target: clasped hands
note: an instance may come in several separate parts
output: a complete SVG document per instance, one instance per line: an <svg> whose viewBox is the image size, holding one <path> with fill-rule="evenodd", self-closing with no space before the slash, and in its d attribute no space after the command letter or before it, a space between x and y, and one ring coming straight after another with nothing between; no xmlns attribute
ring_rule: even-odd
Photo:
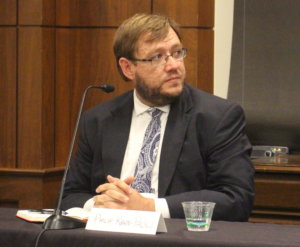
<svg viewBox="0 0 300 247"><path fill-rule="evenodd" d="M130 176L123 180L108 175L107 178L108 183L103 184L97 187L96 191L99 195L94 196L93 199L95 203L94 206L97 207L102 208L121 209L136 210L155 211L155 207L153 199L143 197L141 194L130 186L134 180L134 177Z"/></svg>

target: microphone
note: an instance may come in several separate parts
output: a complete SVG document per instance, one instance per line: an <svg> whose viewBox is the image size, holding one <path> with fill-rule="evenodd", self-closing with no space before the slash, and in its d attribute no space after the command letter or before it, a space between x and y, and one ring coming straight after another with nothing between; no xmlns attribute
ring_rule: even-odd
<svg viewBox="0 0 300 247"><path fill-rule="evenodd" d="M104 91L104 92L109 93L113 92L115 89L115 87L113 85L109 84L102 84L104 85L96 86L91 86L96 88L98 87Z"/></svg>
<svg viewBox="0 0 300 247"><path fill-rule="evenodd" d="M112 93L115 89L114 85L108 84L103 84L101 85L91 85L86 88L83 94L75 126L69 151L65 169L63 176L61 185L60 192L56 208L53 214L47 218L43 224L43 229L71 229L85 227L86 223L85 221L62 215L62 210L60 209L64 190L67 173L69 169L71 159L78 130L80 119L81 119L82 111L87 93L91 88L101 89L103 91L107 93Z"/></svg>

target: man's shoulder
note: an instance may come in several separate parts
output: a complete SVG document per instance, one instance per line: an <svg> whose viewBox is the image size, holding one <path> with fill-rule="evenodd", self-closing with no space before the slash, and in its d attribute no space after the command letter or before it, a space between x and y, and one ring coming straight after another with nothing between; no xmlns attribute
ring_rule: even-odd
<svg viewBox="0 0 300 247"><path fill-rule="evenodd" d="M130 105L132 101L133 103L133 96L132 98L133 93L132 92L134 91L128 91L126 92L113 98L96 105L93 107L87 110L86 112L88 115L92 115L96 114L97 115L100 113L104 113L114 111L120 108L128 106L129 103Z"/></svg>
<svg viewBox="0 0 300 247"><path fill-rule="evenodd" d="M197 108L210 110L217 109L215 110L219 109L221 110L230 107L234 106L238 106L238 104L234 102L227 99L222 98L212 94L204 91L193 86L187 84L185 87L188 96L192 101L193 106L197 109Z"/></svg>

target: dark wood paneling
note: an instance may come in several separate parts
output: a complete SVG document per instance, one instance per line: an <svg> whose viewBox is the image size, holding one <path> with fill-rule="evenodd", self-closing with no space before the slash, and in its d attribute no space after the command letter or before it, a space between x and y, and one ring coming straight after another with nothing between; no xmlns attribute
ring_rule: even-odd
<svg viewBox="0 0 300 247"><path fill-rule="evenodd" d="M272 176L269 174L257 173L256 178L256 191L260 192L256 195L255 204L258 207L287 209L296 209L300 211L300 174L296 175L290 174L272 174Z"/></svg>
<svg viewBox="0 0 300 247"><path fill-rule="evenodd" d="M200 88L210 93L213 93L213 88L214 76L213 78L214 70L214 31L212 30L203 30L199 31L198 40L198 56L199 60L198 75L197 74L198 80L198 88Z"/></svg>
<svg viewBox="0 0 300 247"><path fill-rule="evenodd" d="M0 28L0 52L1 56L0 63L0 127L0 167L15 167L16 163L16 28Z"/></svg>
<svg viewBox="0 0 300 247"><path fill-rule="evenodd" d="M299 154L294 156L286 156L283 163L279 161L274 164L271 158L269 162L261 160L254 160L256 170L255 179L255 188L256 194L253 211L252 210L251 221L256 222L267 222L291 224L300 224L300 158Z"/></svg>
<svg viewBox="0 0 300 247"><path fill-rule="evenodd" d="M55 54L54 43L54 29L46 28L19 28L19 59L18 72L19 76L18 91L18 167L23 168L45 168L52 167L54 162L54 58Z"/></svg>
<svg viewBox="0 0 300 247"><path fill-rule="evenodd" d="M82 94L85 88L89 85L94 84L111 83L117 87L113 94L106 94L95 89L87 96L86 108L108 99L132 88L131 83L127 83L122 81L117 71L112 49L112 41L115 30L111 29L59 29L57 31L56 78L56 141L55 145L56 149L56 164L63 165L66 159L69 145L73 131Z"/></svg>
<svg viewBox="0 0 300 247"><path fill-rule="evenodd" d="M58 168L42 170L16 169L6 169L0 168L0 206L4 206L24 208L55 208L58 196L58 192L61 184L61 180L63 172L63 169L58 169Z"/></svg>
<svg viewBox="0 0 300 247"><path fill-rule="evenodd" d="M56 20L57 25L70 26L116 26L120 25L123 20L131 16L136 13L151 13L151 0L85 0L57 0L56 5L57 10L56 15L57 19Z"/></svg>
<svg viewBox="0 0 300 247"><path fill-rule="evenodd" d="M25 0L27 1L20 0L19 3L19 24L24 25L51 25L55 24L55 0Z"/></svg>
<svg viewBox="0 0 300 247"><path fill-rule="evenodd" d="M16 19L17 7L16 1L18 0L1 0L0 3L0 25L16 25Z"/></svg>
<svg viewBox="0 0 300 247"><path fill-rule="evenodd" d="M204 27L208 27L212 28L214 25L214 0L153 0L153 12L167 15L173 18L182 26Z"/></svg>
<svg viewBox="0 0 300 247"><path fill-rule="evenodd" d="M192 85L210 93L213 93L213 58L214 52L213 43L214 35L213 31L209 29L182 28L183 40L183 44L188 50L187 56L185 60L187 73L187 82Z"/></svg>

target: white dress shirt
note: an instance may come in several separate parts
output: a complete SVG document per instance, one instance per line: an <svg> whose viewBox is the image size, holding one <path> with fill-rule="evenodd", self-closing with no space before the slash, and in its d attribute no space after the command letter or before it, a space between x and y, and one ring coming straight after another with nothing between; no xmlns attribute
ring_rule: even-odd
<svg viewBox="0 0 300 247"><path fill-rule="evenodd" d="M150 107L144 104L138 99L136 95L136 91L134 90L133 98L134 100L134 108L132 114L132 118L129 137L126 149L121 172L120 179L123 180L129 176L134 176L134 174L140 152L143 142L144 135L147 127L150 122L152 117L147 111ZM167 120L170 109L170 105L159 107L155 107L163 111L160 117L161 123L161 138L159 143L159 147L152 173L151 182L151 187L155 192L154 194L146 193L142 193L143 196L153 198L155 202L155 210L161 213L164 218L170 218L169 208L165 199L163 198L158 198L158 187L159 165L162 144ZM92 202L89 199L85 204L84 208L89 208L93 206Z"/></svg>

